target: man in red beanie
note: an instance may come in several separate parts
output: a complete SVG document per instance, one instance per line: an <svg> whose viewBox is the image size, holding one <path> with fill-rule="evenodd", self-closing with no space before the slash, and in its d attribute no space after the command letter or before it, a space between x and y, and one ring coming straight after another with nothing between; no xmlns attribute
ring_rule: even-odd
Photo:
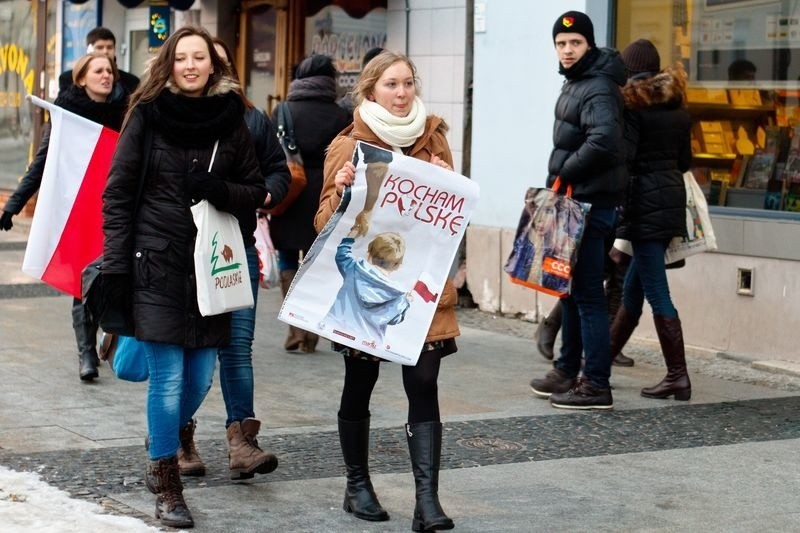
<svg viewBox="0 0 800 533"><path fill-rule="evenodd" d="M572 288L570 296L562 299L562 343L560 356L544 378L532 380L530 386L537 396L549 399L553 407L575 409L612 409L613 402L609 381L611 365L608 315L603 285L604 276L605 240L614 230L618 206L622 205L627 179L623 141L623 101L620 88L627 82L626 69L617 51L596 46L592 21L585 13L569 10L558 18L553 27L553 39L560 66L559 71L566 79L555 107L554 146L548 165L548 187L560 176L563 189L571 185L574 199L591 204L591 210L580 245L577 263L572 271ZM579 377L582 352L585 356L583 375Z"/></svg>

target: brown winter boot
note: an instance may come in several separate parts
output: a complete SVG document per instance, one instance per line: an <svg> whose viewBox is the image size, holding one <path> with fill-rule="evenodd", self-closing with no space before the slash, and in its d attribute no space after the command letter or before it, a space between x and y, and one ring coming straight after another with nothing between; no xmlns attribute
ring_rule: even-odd
<svg viewBox="0 0 800 533"><path fill-rule="evenodd" d="M260 428L260 421L253 418L248 418L234 422L227 428L227 436L229 451L230 479L234 480L249 479L256 474L266 474L275 470L278 464L277 457L271 452L262 450L259 446L256 437Z"/></svg>
<svg viewBox="0 0 800 533"><path fill-rule="evenodd" d="M669 318L654 314L654 320L662 351L667 367L667 375L661 382L653 387L641 389L641 395L648 398L665 399L673 395L675 400L688 401L691 397L691 385L687 371L681 323L679 317Z"/></svg>
<svg viewBox="0 0 800 533"><path fill-rule="evenodd" d="M554 347L556 339L561 327L561 302L556 302L555 306L550 312L547 317L540 322L534 334L534 338L537 343L537 349L542 356L549 360L554 359Z"/></svg>
<svg viewBox="0 0 800 533"><path fill-rule="evenodd" d="M314 353L320 337L316 334L307 331L303 331L304 335L304 340L302 344L302 351L306 353Z"/></svg>
<svg viewBox="0 0 800 533"><path fill-rule="evenodd" d="M296 351L301 349L306 338L306 332L299 328L289 325L289 332L284 344L285 351ZM297 270L280 270L280 281L282 294L285 299L291 285L293 279L297 272Z"/></svg>
<svg viewBox="0 0 800 533"><path fill-rule="evenodd" d="M163 525L176 528L191 528L195 525L182 493L183 487L181 482L177 458L173 457L151 461L148 466L147 476L152 478L154 487L159 491L156 499L155 516Z"/></svg>
<svg viewBox="0 0 800 533"><path fill-rule="evenodd" d="M193 418L185 427L181 428L179 436L180 442L180 446L177 451L177 458L179 466L180 474L188 476L205 476L206 468L197 451L193 438L196 426L196 422Z"/></svg>
<svg viewBox="0 0 800 533"><path fill-rule="evenodd" d="M610 327L610 350L612 361L621 353L622 349L628 341L639 322L639 316L634 316L624 305L620 305ZM620 366L633 366L632 362L630 365L617 365Z"/></svg>

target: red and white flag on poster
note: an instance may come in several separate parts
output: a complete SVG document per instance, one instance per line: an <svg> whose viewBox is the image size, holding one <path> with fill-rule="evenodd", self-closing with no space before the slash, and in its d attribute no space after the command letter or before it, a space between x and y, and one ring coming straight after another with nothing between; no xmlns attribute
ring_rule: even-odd
<svg viewBox="0 0 800 533"><path fill-rule="evenodd" d="M36 105L49 111L52 125L46 162L22 267L23 272L77 298L81 298L81 271L92 261L102 254L103 245L102 222L102 195L118 138L117 132L31 95L30 100Z"/></svg>

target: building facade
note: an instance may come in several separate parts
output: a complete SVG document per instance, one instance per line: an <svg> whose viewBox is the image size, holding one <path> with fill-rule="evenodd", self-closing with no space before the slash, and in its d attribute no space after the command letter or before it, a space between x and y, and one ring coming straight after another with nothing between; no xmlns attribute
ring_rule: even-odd
<svg viewBox="0 0 800 533"><path fill-rule="evenodd" d="M293 65L312 51L333 55L339 69L342 92L355 81L362 53L375 44L408 53L418 66L426 107L447 119L457 169L482 185L481 202L467 234L467 282L482 311L519 314L535 320L554 305L555 299L509 283L503 271L527 187L543 185L552 141L553 109L561 84L551 33L556 17L570 8L587 12L594 21L597 45L621 48L637 38L648 38L658 46L663 66L680 61L689 75L690 110L698 126L694 130L695 174L711 197L712 220L720 250L691 258L685 268L669 272L672 293L684 325L687 344L717 352L800 362L791 333L800 327L800 216L796 212L794 151L800 140L794 133L800 116L800 13L794 2L783 0L589 0L546 3L517 0L173 0L167 4L167 27L175 28L187 23L201 24L231 44L249 97L266 110L285 97ZM0 0L0 191L14 188L35 146L38 112L24 102L24 93L41 94L52 101L54 77L82 52L84 32L100 23L117 34L119 66L139 75L150 52L154 14L163 13L164 4L129 0L46 1ZM655 332L647 313L635 334L655 340Z"/></svg>
<svg viewBox="0 0 800 533"><path fill-rule="evenodd" d="M552 141L553 109L562 82L552 41L552 25L560 14L573 8L588 13L594 21L597 45L621 48L638 38L648 38L658 46L663 66L680 61L689 73L690 109L696 125L693 132L694 174L710 196L712 221L720 249L690 258L685 268L669 271L671 293L683 322L685 343L717 353L800 362L800 354L792 332L800 329L800 215L793 196L794 174L789 172L795 149L800 70L799 9L794 2L750 0L687 0L565 1L552 4L475 0L473 121L472 126L471 176L481 184L482 200L467 234L468 285L482 310L523 315L535 319L548 312L555 299L509 283L502 267L509 253L527 187L544 185ZM758 69L752 79L729 79L729 66L744 59ZM648 308L635 335L656 339ZM704 137L700 125L718 134L719 146ZM773 161L767 171L754 161ZM746 143L736 143L743 137L750 140L754 153Z"/></svg>

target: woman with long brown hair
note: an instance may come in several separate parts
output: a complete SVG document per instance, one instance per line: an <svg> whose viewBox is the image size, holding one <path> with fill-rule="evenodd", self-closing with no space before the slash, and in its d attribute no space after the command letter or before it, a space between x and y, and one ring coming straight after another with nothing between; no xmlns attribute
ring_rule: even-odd
<svg viewBox="0 0 800 533"><path fill-rule="evenodd" d="M161 47L133 96L116 151L104 195L104 259L102 267L103 285L111 301L132 307L136 339L142 344L149 372L147 407L149 461L145 478L147 487L157 495L155 515L166 526L186 528L195 524L183 496L177 455L180 448L187 462L202 465L192 443L193 417L211 387L218 348L230 344L230 313L204 317L198 311L193 253L197 231L189 208L194 201L206 199L219 210L236 215L246 245L254 243L255 210L269 199L244 119L244 103L238 83L215 50L210 35L202 28L186 26L175 31Z"/></svg>

